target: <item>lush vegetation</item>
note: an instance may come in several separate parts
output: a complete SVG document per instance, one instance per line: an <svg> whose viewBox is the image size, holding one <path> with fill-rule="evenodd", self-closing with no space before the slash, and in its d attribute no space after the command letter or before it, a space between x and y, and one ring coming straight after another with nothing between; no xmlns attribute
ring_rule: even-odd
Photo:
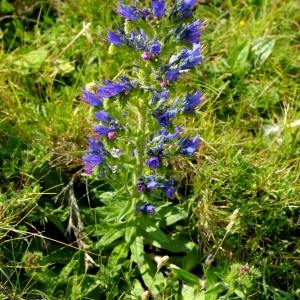
<svg viewBox="0 0 300 300"><path fill-rule="evenodd" d="M203 140L194 159L178 158L171 160L170 167L180 186L174 199L157 201L159 208L154 214L146 215L132 209L126 189L115 189L119 179L107 181L82 175L82 155L85 151L93 120L90 108L80 100L82 87L94 81L114 80L132 65L131 53L114 48L113 54L104 38L108 30L123 22L113 11L118 1L71 0L63 1L0 1L0 95L1 99L0 122L0 299L149 299L294 299L300 297L299 186L300 119L297 75L299 71L299 2L290 0L286 1L249 0L245 1L199 1L194 13L197 18L208 23L202 34L203 64L195 68L184 81L179 80L175 88L186 93L186 88L199 89L205 96L194 117L180 120L193 136L197 132ZM142 1L148 8L151 1L146 1Z"/></svg>

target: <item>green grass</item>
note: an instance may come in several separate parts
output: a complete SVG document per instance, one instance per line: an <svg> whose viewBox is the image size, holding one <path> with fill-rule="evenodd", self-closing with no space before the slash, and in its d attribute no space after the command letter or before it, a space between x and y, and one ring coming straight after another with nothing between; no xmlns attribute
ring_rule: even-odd
<svg viewBox="0 0 300 300"><path fill-rule="evenodd" d="M205 63L194 72L196 85L205 93L205 98L195 118L185 124L192 133L199 132L204 141L194 163L174 162L174 172L182 181L182 193L187 195L185 210L189 217L172 230L189 232L191 240L197 241L197 250L185 255L181 273L173 270L174 281L166 286L162 299L177 299L178 278L185 283L201 279L201 292L208 299L242 299L241 291L250 299L293 299L300 297L299 186L300 131L299 94L299 17L300 5L295 1L201 1L196 11L197 18L208 21L202 37ZM115 7L116 1L36 1L16 1L11 4L4 0L0 1L0 169L0 299L129 299L128 292L133 284L136 291L144 289L131 279L136 277L136 271L127 265L126 254L115 259L122 267L114 269L113 258L108 258L113 247L101 251L100 229L95 225L96 215L91 214L86 196L88 190L92 207L97 207L98 194L106 188L97 182L89 182L80 175L82 153L85 149L91 121L86 107L78 98L84 85L95 80L111 78L128 65L121 55L108 56L108 45L98 36L117 23L115 15L109 13ZM71 210L79 212L84 228L80 227L80 220L74 217L75 226L84 231L67 233ZM84 269L88 255L102 267ZM239 272L242 265L249 265L249 274L244 279ZM277 132L266 135L267 126L279 126ZM170 260L175 264L184 259L174 255ZM209 266L204 263L211 257L213 261ZM191 299L188 287L186 299ZM236 218L232 213L239 208ZM87 252L81 250L89 245Z"/></svg>

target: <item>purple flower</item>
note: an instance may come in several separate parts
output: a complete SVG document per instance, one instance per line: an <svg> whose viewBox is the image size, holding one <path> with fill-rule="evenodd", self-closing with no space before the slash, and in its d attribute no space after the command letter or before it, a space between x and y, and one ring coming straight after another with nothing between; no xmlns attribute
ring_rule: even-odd
<svg viewBox="0 0 300 300"><path fill-rule="evenodd" d="M165 7L165 0L152 0L152 11L154 15L158 18L160 18L164 15L166 10Z"/></svg>
<svg viewBox="0 0 300 300"><path fill-rule="evenodd" d="M174 195L176 191L176 187L172 186L167 186L162 188L168 198L172 198Z"/></svg>
<svg viewBox="0 0 300 300"><path fill-rule="evenodd" d="M184 98L180 108L181 112L186 113L192 113L195 111L195 107L196 107L200 104L201 98L201 92L197 90L194 95L189 95L189 94Z"/></svg>
<svg viewBox="0 0 300 300"><path fill-rule="evenodd" d="M167 81L163 80L160 81L160 86L163 88L167 86Z"/></svg>
<svg viewBox="0 0 300 300"><path fill-rule="evenodd" d="M176 126L175 129L175 133L171 134L168 130L164 129L159 131L158 134L158 135L162 135L163 137L163 141L166 142L170 141L178 137L183 133L183 129L179 126Z"/></svg>
<svg viewBox="0 0 300 300"><path fill-rule="evenodd" d="M116 138L117 136L117 132L115 131L111 131L107 133L107 136L109 140L112 140Z"/></svg>
<svg viewBox="0 0 300 300"><path fill-rule="evenodd" d="M185 18L192 17L193 13L192 12L193 8L197 1L198 0L178 0L176 4L171 13L171 17L173 15L179 18Z"/></svg>
<svg viewBox="0 0 300 300"><path fill-rule="evenodd" d="M84 154L82 158L83 158L84 172L87 174L91 175L96 167L104 162L105 158L104 158L107 154L108 153L104 146L102 142L97 139L93 138L90 138L89 141L88 154Z"/></svg>
<svg viewBox="0 0 300 300"><path fill-rule="evenodd" d="M186 51L184 56L182 60L179 65L179 69L182 70L190 69L191 68L195 66L199 63L202 62L202 57L200 51L200 44L193 44L193 49L191 50Z"/></svg>
<svg viewBox="0 0 300 300"><path fill-rule="evenodd" d="M84 88L82 89L83 95L83 96L82 100L87 103L93 106L101 106L103 105L102 98L98 95L92 94L94 93L89 92Z"/></svg>
<svg viewBox="0 0 300 300"><path fill-rule="evenodd" d="M147 160L147 165L150 167L148 168L154 169L158 168L160 164L160 161L158 157L152 157Z"/></svg>
<svg viewBox="0 0 300 300"><path fill-rule="evenodd" d="M169 110L171 111L167 111L161 114L157 113L154 113L159 123L162 127L164 127L168 126L175 117L177 112L177 110Z"/></svg>
<svg viewBox="0 0 300 300"><path fill-rule="evenodd" d="M114 83L110 81L109 80L105 81L106 85L98 88L98 95L102 98L109 98L114 96L118 94L132 89L132 85L130 83L126 78L123 78L122 77L121 82L116 82Z"/></svg>
<svg viewBox="0 0 300 300"><path fill-rule="evenodd" d="M170 180L165 181L161 184L161 188L165 193L168 198L172 198L174 195L176 191L176 187L173 185L175 185L175 181L174 179L170 179Z"/></svg>
<svg viewBox="0 0 300 300"><path fill-rule="evenodd" d="M183 155L192 156L198 148L200 143L200 139L199 135L197 135L192 139L190 139L186 137L182 139L178 142L179 146L180 146L179 153Z"/></svg>
<svg viewBox="0 0 300 300"><path fill-rule="evenodd" d="M102 110L100 111L99 111L94 114L94 118L102 122L107 123L109 123L114 120L113 119L109 114L107 111Z"/></svg>
<svg viewBox="0 0 300 300"><path fill-rule="evenodd" d="M140 18L141 17L141 13L140 12L136 7L132 6L128 6L124 5L120 0L119 4L119 8L117 11L118 14L122 17L129 20L136 20Z"/></svg>
<svg viewBox="0 0 300 300"><path fill-rule="evenodd" d="M161 51L161 43L157 40L155 40L155 41L151 43L149 49L151 54L155 56L159 55Z"/></svg>
<svg viewBox="0 0 300 300"><path fill-rule="evenodd" d="M100 140L93 138L89 138L89 143L88 152L91 153L101 153L99 154L105 155L107 154L107 150L105 148L103 144Z"/></svg>
<svg viewBox="0 0 300 300"><path fill-rule="evenodd" d="M195 21L195 22L184 27L183 29L179 27L181 30L178 34L176 38L179 39L185 40L187 42L191 44L199 44L200 36L201 35L200 26L203 24L198 20Z"/></svg>
<svg viewBox="0 0 300 300"><path fill-rule="evenodd" d="M151 175L146 178L146 183L147 189L153 190L154 189L158 187L159 187L159 183L155 180L154 176Z"/></svg>
<svg viewBox="0 0 300 300"><path fill-rule="evenodd" d="M109 30L108 32L107 41L117 46L124 45L125 43L124 36L118 33L113 32Z"/></svg>
<svg viewBox="0 0 300 300"><path fill-rule="evenodd" d="M172 81L177 81L179 77L180 73L179 70L176 69L172 70L174 69L167 71L164 76L165 78L166 79Z"/></svg>
<svg viewBox="0 0 300 300"><path fill-rule="evenodd" d="M115 132L115 128L108 127L100 125L96 125L95 127L94 125L94 132L101 137L102 136L106 135L111 132Z"/></svg>
<svg viewBox="0 0 300 300"><path fill-rule="evenodd" d="M90 153L88 154L83 156L84 172L89 175L92 175L94 169L99 165L104 162L105 159L104 158L101 154L95 153Z"/></svg>
<svg viewBox="0 0 300 300"><path fill-rule="evenodd" d="M140 182L137 184L137 190L142 193L145 193L147 188L145 184L146 183Z"/></svg>
<svg viewBox="0 0 300 300"><path fill-rule="evenodd" d="M144 60L150 60L151 58L151 54L148 52L144 51L141 55L141 58Z"/></svg>
<svg viewBox="0 0 300 300"><path fill-rule="evenodd" d="M155 206L152 205L147 203L148 204L142 204L144 205L140 206L139 210L143 213L148 214L153 214L155 211Z"/></svg>

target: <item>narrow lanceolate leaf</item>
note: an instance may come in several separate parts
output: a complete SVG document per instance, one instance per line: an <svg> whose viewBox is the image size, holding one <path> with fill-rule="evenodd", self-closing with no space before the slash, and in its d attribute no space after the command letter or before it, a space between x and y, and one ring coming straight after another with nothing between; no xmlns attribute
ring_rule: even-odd
<svg viewBox="0 0 300 300"><path fill-rule="evenodd" d="M271 54L275 45L275 39L270 37L264 37L254 40L253 42L251 50L255 55L256 56L255 63L258 64L262 65L268 58Z"/></svg>
<svg viewBox="0 0 300 300"><path fill-rule="evenodd" d="M149 257L145 256L145 260L143 264L138 266L141 275L145 285L146 285L148 289L152 294L154 298L158 296L160 290L161 291L162 291L165 285L165 279L162 273L161 272L157 272L156 266L153 262Z"/></svg>
<svg viewBox="0 0 300 300"><path fill-rule="evenodd" d="M199 286L199 277L189 272L179 268L176 266L172 267L172 265L170 265L170 269L171 268L173 273L177 275L180 279L181 280L186 284L193 286Z"/></svg>
<svg viewBox="0 0 300 300"><path fill-rule="evenodd" d="M144 250L143 237L141 236L137 236L130 245L131 255L131 259L140 266L141 265L143 264L144 260Z"/></svg>
<svg viewBox="0 0 300 300"><path fill-rule="evenodd" d="M59 278L60 281L64 281L67 280L72 271L74 270L78 262L76 260L72 260L66 265L65 266L60 273L58 278Z"/></svg>
<svg viewBox="0 0 300 300"><path fill-rule="evenodd" d="M176 253L181 252L186 252L187 250L186 244L189 242L186 240L178 240L178 238L174 239L173 239L166 235L163 231L156 227L149 224L143 229L145 229L145 237L148 243L149 243L156 247L165 249L172 252Z"/></svg>
<svg viewBox="0 0 300 300"><path fill-rule="evenodd" d="M108 267L112 269L118 269L122 266L123 262L127 259L129 248L127 244L125 243L120 243L120 244L116 246L109 257L108 262Z"/></svg>
<svg viewBox="0 0 300 300"><path fill-rule="evenodd" d="M118 231L112 230L110 230L106 233L108 234L103 235L103 236L96 244L96 248L101 247L107 246L109 245L116 240L124 236L124 230L116 230Z"/></svg>
<svg viewBox="0 0 300 300"><path fill-rule="evenodd" d="M135 224L134 224L131 222L130 221L127 225L126 229L125 230L125 240L128 245L130 245L133 239L134 240L135 238L137 233Z"/></svg>

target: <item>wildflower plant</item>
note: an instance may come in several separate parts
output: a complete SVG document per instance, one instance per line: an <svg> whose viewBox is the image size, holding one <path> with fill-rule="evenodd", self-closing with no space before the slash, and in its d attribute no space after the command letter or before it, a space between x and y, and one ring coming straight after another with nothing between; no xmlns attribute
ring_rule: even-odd
<svg viewBox="0 0 300 300"><path fill-rule="evenodd" d="M109 28L104 39L110 44L108 50L111 55L129 53L132 63L131 68L121 69L114 79L106 79L102 82L87 84L83 89L82 100L90 105L93 111L93 124L88 142L88 148L83 157L84 173L103 183L110 190L104 192L97 188L96 193L100 200L99 206L94 210L98 224L89 231L90 236L101 237L96 244L101 251L108 254L107 266L112 274L120 272L128 258L130 267L137 265L138 271L133 274L133 285L129 287L130 293L136 293L144 287L154 295L159 295L166 286L179 293L182 287L174 278L177 277L185 283L199 284L197 277L185 271L183 265L169 268L175 276L168 276L156 268L152 256L163 251L175 253L184 253L183 257L188 257L197 252L196 245L186 234L167 234L167 227L179 223L187 217L187 209L178 192L179 182L172 168L172 162L182 157L193 158L198 150L201 139L193 130L182 126L188 118L193 118L203 95L193 85L192 69L202 63L201 46L200 41L202 24L201 20L195 20L193 12L196 6L196 0L178 0L170 9L164 0L152 0L149 9L138 5L134 6L120 2L115 11L121 18L122 22L115 28ZM190 264L195 267L197 261ZM150 247L152 251L145 251Z"/></svg>

